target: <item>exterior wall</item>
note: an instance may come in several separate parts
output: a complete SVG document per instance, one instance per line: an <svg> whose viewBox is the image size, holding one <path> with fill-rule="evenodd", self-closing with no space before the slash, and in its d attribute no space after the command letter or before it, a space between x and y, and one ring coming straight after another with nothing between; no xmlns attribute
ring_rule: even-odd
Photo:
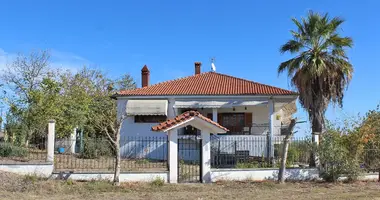
<svg viewBox="0 0 380 200"><path fill-rule="evenodd" d="M130 116L125 119L121 131L121 148L122 156L129 157L127 156L141 157L153 159L162 159L166 160L168 157L162 157L162 152L167 150L167 144L144 144L138 145L142 148L131 150L130 146L136 146L136 141L127 141L128 137L151 138L158 137L163 138L167 137L166 133L156 132L151 131L151 127L158 124L156 123L134 123L134 116ZM244 107L236 107L234 112L232 108L222 108L218 109L218 113L231 113L252 112L252 124L269 124L269 109L267 105L263 104L264 105L248 106L246 111ZM173 108L175 102L175 98L166 98L168 101L168 118L174 117L179 114L177 109ZM128 99L121 99L117 101L118 116L125 111L126 106ZM264 135L269 131L269 127L259 127L253 129L253 133L259 135ZM274 123L275 127L274 135L280 135L281 117L279 118L276 117ZM212 113L212 109L199 109L197 110L207 117L207 113ZM280 109L276 109L276 115L282 115L282 111ZM194 157L200 155L196 152L195 152ZM184 129L179 129L179 135L183 130ZM182 155L186 161L185 155ZM251 154L259 154L253 152ZM192 154L189 159L194 156Z"/></svg>
<svg viewBox="0 0 380 200"><path fill-rule="evenodd" d="M120 176L120 182L150 182L158 178L162 180L166 183L168 182L168 172L137 172L133 173L121 173ZM53 175L52 173L52 178L58 178L76 180L92 181L93 180L105 180L112 181L114 175L111 173L71 173L73 174L67 173L60 174L58 173L54 173Z"/></svg>
<svg viewBox="0 0 380 200"><path fill-rule="evenodd" d="M273 180L277 180L278 176L278 169L245 169L247 170L241 169L211 169L211 178L212 182L221 181L234 181L251 180L256 181ZM287 169L285 174L286 180L295 180L299 181L319 179L319 173L318 169Z"/></svg>
<svg viewBox="0 0 380 200"><path fill-rule="evenodd" d="M45 163L47 164L7 164L1 165L0 163L0 171L2 171L14 173L22 175L34 175L42 177L50 177L54 169L53 164Z"/></svg>

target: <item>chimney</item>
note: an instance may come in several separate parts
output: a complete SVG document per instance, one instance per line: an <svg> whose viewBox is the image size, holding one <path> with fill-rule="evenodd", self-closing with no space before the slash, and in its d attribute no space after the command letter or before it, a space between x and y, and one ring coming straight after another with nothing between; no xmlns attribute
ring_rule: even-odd
<svg viewBox="0 0 380 200"><path fill-rule="evenodd" d="M195 75L202 73L201 72L201 62L197 62L193 63L195 64Z"/></svg>
<svg viewBox="0 0 380 200"><path fill-rule="evenodd" d="M147 66L145 64L141 71L141 77L142 83L142 87L145 87L149 86L150 76L150 72Z"/></svg>

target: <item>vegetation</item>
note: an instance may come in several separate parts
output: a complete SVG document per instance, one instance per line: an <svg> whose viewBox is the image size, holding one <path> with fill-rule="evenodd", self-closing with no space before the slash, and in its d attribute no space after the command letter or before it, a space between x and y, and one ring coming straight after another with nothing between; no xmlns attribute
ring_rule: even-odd
<svg viewBox="0 0 380 200"><path fill-rule="evenodd" d="M26 148L17 146L15 145L14 144L1 142L0 145L0 157L26 157L28 152Z"/></svg>
<svg viewBox="0 0 380 200"><path fill-rule="evenodd" d="M109 111L107 120L116 120L116 110L115 101L109 97L118 90L135 88L135 81L127 74L123 75L119 78L113 79L107 76L104 72L97 70L84 67L76 72L60 69L55 69L50 66L50 59L49 52L45 51L36 51L27 56L21 54L5 69L0 78L3 92L5 95L1 97L1 102L10 108L6 116L5 127L8 141L22 144L28 146L30 139L41 136L46 134L46 124L49 119L56 119L56 138L64 138L72 133L74 127L78 127L83 130L86 136L94 138L102 137L106 137L101 127L98 126L98 122L102 121L105 116L103 111Z"/></svg>
<svg viewBox="0 0 380 200"><path fill-rule="evenodd" d="M325 118L324 116L329 103L333 103L342 106L344 92L352 78L353 68L346 54L346 49L353 47L353 40L349 37L345 37L340 35L339 31L344 20L338 17L330 18L328 14L321 14L310 11L307 17L300 20L292 19L298 29L290 31L293 38L280 47L280 53L288 52L297 56L281 63L278 68L278 74L282 73L286 71L291 80L291 84L296 88L299 94L299 100L304 109L308 112L313 134L317 135L321 135L324 125ZM312 160L316 159L315 155Z"/></svg>

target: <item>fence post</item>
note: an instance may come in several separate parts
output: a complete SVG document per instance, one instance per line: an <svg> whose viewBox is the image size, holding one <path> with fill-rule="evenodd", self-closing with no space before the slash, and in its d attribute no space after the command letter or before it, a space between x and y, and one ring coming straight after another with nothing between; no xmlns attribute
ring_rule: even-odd
<svg viewBox="0 0 380 200"><path fill-rule="evenodd" d="M70 143L71 151L69 151L73 154L77 153L75 152L76 146L76 138L77 128L74 128L72 135L71 133Z"/></svg>
<svg viewBox="0 0 380 200"><path fill-rule="evenodd" d="M48 132L47 149L47 162L54 162L54 152L55 134L55 120L49 120L48 127Z"/></svg>
<svg viewBox="0 0 380 200"><path fill-rule="evenodd" d="M170 130L168 133L169 142L168 147L168 151L169 175L169 183L177 183L178 181L178 134L177 130Z"/></svg>
<svg viewBox="0 0 380 200"><path fill-rule="evenodd" d="M202 130L201 135L202 139L201 156L202 154L201 160L202 162L201 167L202 177L201 179L203 183L210 183L211 181L211 154L210 137L210 133L204 130Z"/></svg>

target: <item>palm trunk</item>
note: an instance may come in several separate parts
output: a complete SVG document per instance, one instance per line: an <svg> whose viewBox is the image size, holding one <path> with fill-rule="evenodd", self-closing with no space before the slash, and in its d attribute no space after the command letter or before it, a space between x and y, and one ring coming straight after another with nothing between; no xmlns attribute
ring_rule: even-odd
<svg viewBox="0 0 380 200"><path fill-rule="evenodd" d="M312 111L313 118L312 116L312 144L314 145L314 149L313 147L312 150L310 158L310 167L319 167L320 165L319 160L315 146L316 147L318 144L317 140L316 142L316 137L318 137L321 135L323 127L323 117L321 112L317 109L316 109Z"/></svg>

